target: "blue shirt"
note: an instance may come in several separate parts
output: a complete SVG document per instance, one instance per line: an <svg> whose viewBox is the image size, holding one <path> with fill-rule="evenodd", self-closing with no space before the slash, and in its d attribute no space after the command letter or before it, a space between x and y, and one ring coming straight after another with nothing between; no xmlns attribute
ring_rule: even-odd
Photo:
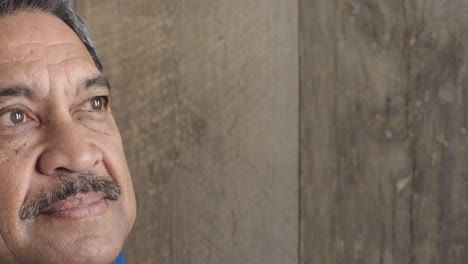
<svg viewBox="0 0 468 264"><path fill-rule="evenodd" d="M122 253L120 253L116 259L111 263L109 264L127 264L127 262L126 262Z"/></svg>

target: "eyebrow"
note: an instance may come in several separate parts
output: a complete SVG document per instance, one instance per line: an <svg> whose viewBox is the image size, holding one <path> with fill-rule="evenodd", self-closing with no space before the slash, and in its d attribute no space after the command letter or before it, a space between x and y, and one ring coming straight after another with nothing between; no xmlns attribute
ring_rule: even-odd
<svg viewBox="0 0 468 264"><path fill-rule="evenodd" d="M98 75L100 76L93 77L85 80L84 83L84 90L87 90L93 88L104 88L110 91L110 83L108 79L104 76L102 75ZM78 93L80 90L82 89L78 89Z"/></svg>
<svg viewBox="0 0 468 264"><path fill-rule="evenodd" d="M0 87L0 98L11 97L18 97L23 96L29 98L36 97L36 91L30 87L24 84L14 84L9 86L4 87ZM84 80L84 84L78 88L77 92L80 92L80 90L86 90L94 88L102 88L106 89L110 91L110 83L108 79L102 75L90 78Z"/></svg>
<svg viewBox="0 0 468 264"><path fill-rule="evenodd" d="M2 88L0 88L0 97L13 97L24 96L30 98L34 96L35 92L29 86L21 84L16 84Z"/></svg>

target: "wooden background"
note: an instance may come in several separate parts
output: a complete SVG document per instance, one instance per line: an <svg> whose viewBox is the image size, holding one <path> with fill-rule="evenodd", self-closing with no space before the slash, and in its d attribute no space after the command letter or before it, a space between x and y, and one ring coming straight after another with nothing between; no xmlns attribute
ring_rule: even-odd
<svg viewBox="0 0 468 264"><path fill-rule="evenodd" d="M457 264L468 263L468 157L467 113L468 94L467 56L468 38L468 1L448 0L351 0L347 1L313 0L300 0L301 76L301 169L300 264Z"/></svg>
<svg viewBox="0 0 468 264"><path fill-rule="evenodd" d="M188 264L468 264L468 117L465 105L468 100L468 1L458 0L170 0L75 0L75 6L88 22L113 87L113 110L120 126L138 197L139 209L137 222L124 250L129 263Z"/></svg>
<svg viewBox="0 0 468 264"><path fill-rule="evenodd" d="M212 264L226 263L267 264L297 263L298 194L297 189L298 155L298 43L297 6L283 0L130 0L77 0L74 4L91 29L107 75L113 87L113 107L125 144L127 157L133 177L138 199L138 218L133 231L126 244L124 252L129 264Z"/></svg>

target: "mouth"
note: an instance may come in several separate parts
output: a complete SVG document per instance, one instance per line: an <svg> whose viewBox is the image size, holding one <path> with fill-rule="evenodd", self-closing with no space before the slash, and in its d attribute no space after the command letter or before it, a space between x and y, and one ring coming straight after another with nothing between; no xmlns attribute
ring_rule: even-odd
<svg viewBox="0 0 468 264"><path fill-rule="evenodd" d="M108 204L105 198L105 194L101 193L81 193L76 195L55 203L50 207L40 214L41 215L62 220L73 221L81 220L89 218L96 217L100 216L106 213L108 209Z"/></svg>

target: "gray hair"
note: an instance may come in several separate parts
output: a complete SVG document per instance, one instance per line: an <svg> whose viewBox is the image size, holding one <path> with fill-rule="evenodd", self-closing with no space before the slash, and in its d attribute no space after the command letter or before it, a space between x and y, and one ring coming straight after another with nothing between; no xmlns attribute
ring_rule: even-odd
<svg viewBox="0 0 468 264"><path fill-rule="evenodd" d="M89 52L97 68L102 71L103 67L91 39L90 34L83 20L74 10L69 0L0 0L0 16L15 14L21 11L42 11L53 15L59 18L73 30L78 36Z"/></svg>

